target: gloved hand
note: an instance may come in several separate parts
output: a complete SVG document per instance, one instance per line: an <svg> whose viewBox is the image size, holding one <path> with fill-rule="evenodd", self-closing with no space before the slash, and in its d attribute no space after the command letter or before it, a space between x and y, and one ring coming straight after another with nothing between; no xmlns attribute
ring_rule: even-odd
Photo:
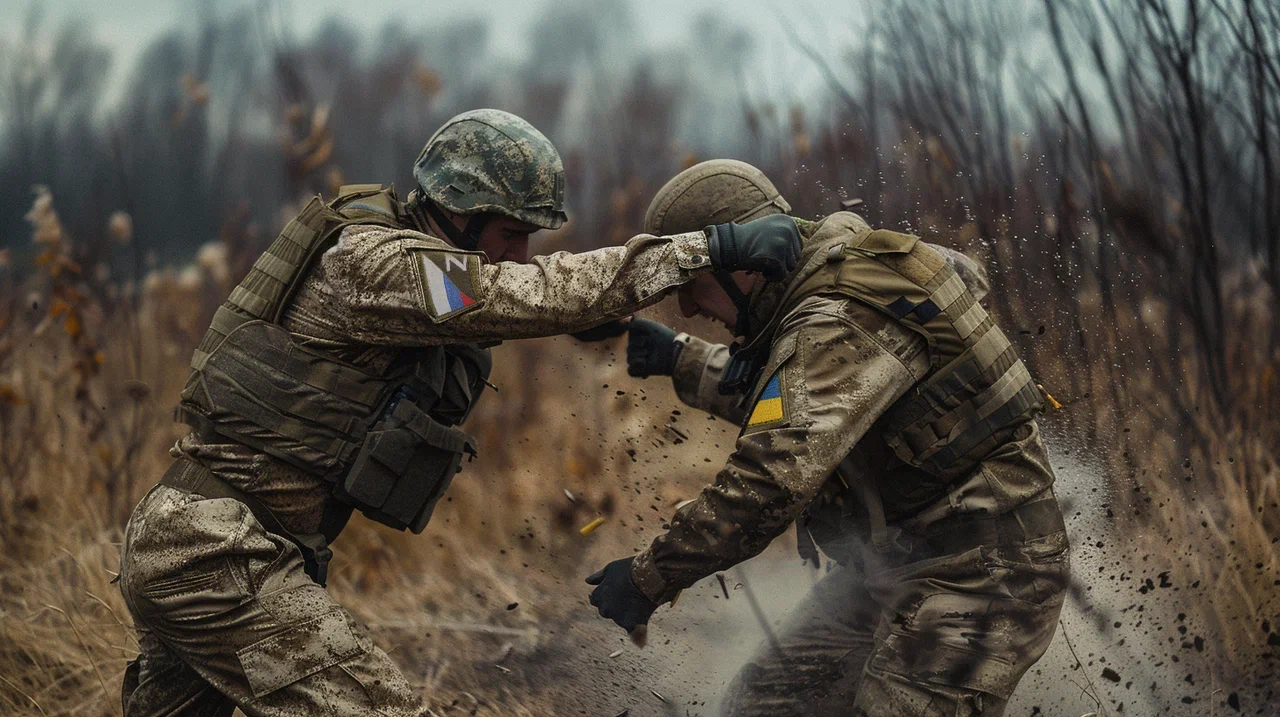
<svg viewBox="0 0 1280 717"><path fill-rule="evenodd" d="M660 323L636 317L630 323L630 330L627 348L627 363L629 375L641 378L652 376L671 376L682 345L675 342L676 331Z"/></svg>
<svg viewBox="0 0 1280 717"><path fill-rule="evenodd" d="M631 566L634 559L630 557L613 561L586 579L587 584L597 586L590 595L590 603L597 608L601 616L612 620L630 634L637 626L646 624L657 606L635 586L631 578Z"/></svg>
<svg viewBox="0 0 1280 717"><path fill-rule="evenodd" d="M594 327L570 334L574 338L580 341L587 342L596 342L619 336L628 330L628 324L620 320L613 320Z"/></svg>
<svg viewBox="0 0 1280 717"><path fill-rule="evenodd" d="M711 263L714 268L729 272L741 270L761 272L769 281L779 281L796 268L802 249L800 234L792 218L782 214L775 214L743 224L728 223L711 226L706 229Z"/></svg>

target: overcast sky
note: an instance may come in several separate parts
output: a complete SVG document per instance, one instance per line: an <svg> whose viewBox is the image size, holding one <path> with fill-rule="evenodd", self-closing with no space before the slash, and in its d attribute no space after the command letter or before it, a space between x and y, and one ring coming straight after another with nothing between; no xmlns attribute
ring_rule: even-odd
<svg viewBox="0 0 1280 717"><path fill-rule="evenodd" d="M339 16L368 36L390 21L400 19L410 28L429 24L435 19L482 17L491 21L490 51L519 57L536 40L528 31L549 0L117 0L110 2L83 0L41 0L46 30L73 18L84 20L97 40L115 51L113 71L116 87L144 47L159 34L183 23L193 25L202 12L226 13L252 5L269 9L278 27L301 38L310 34L327 18ZM864 0L849 0L832 9L832 3L810 0L648 0L629 3L642 39L653 48L672 45L697 47L689 29L697 16L712 10L756 36L756 72L752 85L760 91L783 98L804 96L821 86L821 78L811 62L793 49L777 26L777 17L785 8L788 19L835 61L841 48L849 47L849 34L855 26L858 8L864 6ZM21 18L28 12L32 0L1 0L0 36L9 41L22 31Z"/></svg>

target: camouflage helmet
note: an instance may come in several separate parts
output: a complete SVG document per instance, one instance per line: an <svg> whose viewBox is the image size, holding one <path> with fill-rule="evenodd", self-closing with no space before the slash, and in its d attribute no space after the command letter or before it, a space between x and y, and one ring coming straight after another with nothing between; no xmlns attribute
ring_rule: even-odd
<svg viewBox="0 0 1280 717"><path fill-rule="evenodd" d="M492 109L480 109L462 113L448 120L429 140L415 162L413 174L423 194L438 205L458 214L497 213L548 229L559 228L567 218L563 210L564 172L561 157L552 143L528 122L511 113Z"/></svg>
<svg viewBox="0 0 1280 717"><path fill-rule="evenodd" d="M677 174L656 193L646 213L644 227L646 234L667 235L699 230L708 225L729 222L741 223L773 214L789 212L791 208L763 172L750 164L732 159L715 159L699 163Z"/></svg>

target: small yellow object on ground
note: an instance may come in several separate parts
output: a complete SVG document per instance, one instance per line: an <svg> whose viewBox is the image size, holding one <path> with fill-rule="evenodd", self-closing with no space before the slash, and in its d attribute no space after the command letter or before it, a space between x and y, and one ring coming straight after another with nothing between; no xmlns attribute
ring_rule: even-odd
<svg viewBox="0 0 1280 717"><path fill-rule="evenodd" d="M593 532L601 525L605 522L605 519L598 517L578 530L582 536L588 536Z"/></svg>
<svg viewBox="0 0 1280 717"><path fill-rule="evenodd" d="M1054 398L1045 388L1042 384L1037 384L1037 388L1043 393L1051 408L1056 409L1060 409L1063 407L1061 403Z"/></svg>

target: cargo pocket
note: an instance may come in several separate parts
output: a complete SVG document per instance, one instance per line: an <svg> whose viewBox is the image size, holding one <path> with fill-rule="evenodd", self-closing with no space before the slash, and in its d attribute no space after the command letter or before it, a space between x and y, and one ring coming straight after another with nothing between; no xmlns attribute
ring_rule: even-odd
<svg viewBox="0 0 1280 717"><path fill-rule="evenodd" d="M1048 608L1061 606L1064 601L1070 571L1067 539L1065 533L1058 533L1026 542L1017 546L985 546L981 548L984 565L993 582L1007 598L1032 605L1040 605Z"/></svg>
<svg viewBox="0 0 1280 717"><path fill-rule="evenodd" d="M183 572L175 576L152 580L143 585L140 592L147 598L154 601L194 593L206 592L214 589L227 578L225 559L216 559L212 570L201 570L202 566L188 568Z"/></svg>
<svg viewBox="0 0 1280 717"><path fill-rule="evenodd" d="M345 613L334 611L293 627L286 631L237 651L237 657L255 699L263 697L280 689L365 652L366 648L355 634Z"/></svg>
<svg viewBox="0 0 1280 717"><path fill-rule="evenodd" d="M926 683L982 692L1008 699L1026 666L1014 663L1009 634L1011 627L998 613L1001 606L988 596L953 593L938 593L924 598L910 615L900 614L881 644L875 650L869 666L875 671L892 674L913 683Z"/></svg>

